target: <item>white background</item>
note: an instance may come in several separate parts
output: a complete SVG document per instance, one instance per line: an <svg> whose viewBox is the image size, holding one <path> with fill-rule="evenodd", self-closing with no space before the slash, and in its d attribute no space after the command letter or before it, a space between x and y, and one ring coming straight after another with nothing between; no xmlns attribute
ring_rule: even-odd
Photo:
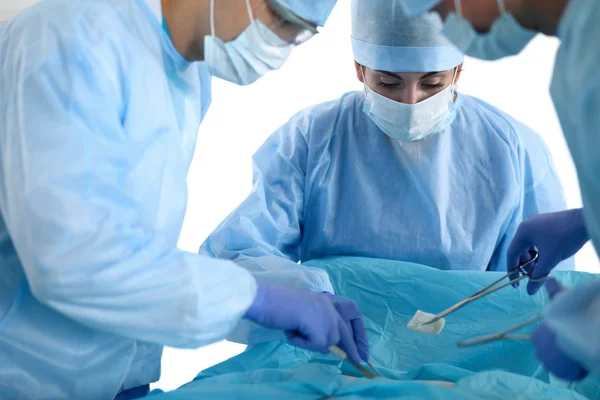
<svg viewBox="0 0 600 400"><path fill-rule="evenodd" d="M189 207L180 242L180 248L195 252L202 242L216 226L248 193L251 187L251 155L270 134L296 112L310 105L338 97L345 92L362 88L355 77L350 41L350 0L341 0L336 8L322 34L296 50L282 70L270 74L254 85L240 88L215 79L213 105L201 128L195 158L189 176ZM466 60L459 89L464 93L476 96L498 107L524 122L537 131L545 140L551 152L564 188L569 207L580 207L581 201L575 171L548 93L557 40L538 36L521 56L493 63L486 63L470 59ZM171 390L191 380L201 370L241 352L245 346L222 342L202 349L193 351L166 349L163 361L163 377L154 387ZM584 271L600 272L598 261L593 249L589 245L576 256L577 268ZM0 0L0 21L5 12L34 2L34 0Z"/></svg>

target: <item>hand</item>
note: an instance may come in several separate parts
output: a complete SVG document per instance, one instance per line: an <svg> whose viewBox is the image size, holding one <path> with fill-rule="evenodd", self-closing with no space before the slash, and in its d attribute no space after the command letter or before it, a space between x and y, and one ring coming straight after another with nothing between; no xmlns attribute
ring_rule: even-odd
<svg viewBox="0 0 600 400"><path fill-rule="evenodd" d="M542 324L534 331L531 339L535 347L535 352L536 356L546 369L557 377L567 381L576 381L584 379L588 375L588 371L583 368L579 363L563 353L557 346L556 334L545 324Z"/></svg>
<svg viewBox="0 0 600 400"><path fill-rule="evenodd" d="M360 315L357 306L349 300L339 301L337 307L328 294L305 291L276 285L272 285L258 282L257 295L255 300L246 314L247 318L267 328L284 330L289 341L292 345L309 350L328 354L330 346L336 345L346 352L349 358L356 363L360 362L360 358L355 337L347 322L342 316L338 308L348 311L348 315ZM355 313L351 314L353 306Z"/></svg>
<svg viewBox="0 0 600 400"><path fill-rule="evenodd" d="M531 341L534 344L536 357L539 359L547 370L559 378L568 381L577 381L585 378L589 372L577 362L562 352L558 346L555 332L545 324L541 324L533 333ZM547 280L546 287L552 299L562 288L555 279L551 278Z"/></svg>
<svg viewBox="0 0 600 400"><path fill-rule="evenodd" d="M357 305L353 302L341 297L326 293L329 298L333 303L335 307L345 321L347 326L353 334L354 341L356 344L360 358L366 362L369 362L369 344L363 319Z"/></svg>
<svg viewBox="0 0 600 400"><path fill-rule="evenodd" d="M546 276L561 262L571 257L581 249L589 239L583 216L583 209L575 209L554 213L534 215L522 223L519 227L508 250L507 261L508 259L507 271L513 270L523 263L531 259L529 253L530 249L536 249L539 254L539 258L528 271L532 279L536 280ZM544 282L535 282L530 280L527 289L530 295L537 293ZM511 276L511 280L518 278L517 274ZM518 287L518 282L513 286Z"/></svg>

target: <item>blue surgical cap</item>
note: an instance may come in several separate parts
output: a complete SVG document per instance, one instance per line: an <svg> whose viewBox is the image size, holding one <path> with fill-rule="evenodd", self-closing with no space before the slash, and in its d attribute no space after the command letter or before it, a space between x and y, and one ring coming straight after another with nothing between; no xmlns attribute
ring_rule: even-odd
<svg viewBox="0 0 600 400"><path fill-rule="evenodd" d="M433 72L451 70L463 62L464 55L441 34L443 24L437 13L430 13L416 17L407 17L402 8L400 0L352 0L352 42L355 61L371 69L392 72Z"/></svg>
<svg viewBox="0 0 600 400"><path fill-rule="evenodd" d="M442 1L440 0L400 0L404 9L404 12L409 16L417 16L423 14L437 5Z"/></svg>
<svg viewBox="0 0 600 400"><path fill-rule="evenodd" d="M287 8L295 14L305 20L316 24L323 27L337 1L335 0L278 0L279 3Z"/></svg>

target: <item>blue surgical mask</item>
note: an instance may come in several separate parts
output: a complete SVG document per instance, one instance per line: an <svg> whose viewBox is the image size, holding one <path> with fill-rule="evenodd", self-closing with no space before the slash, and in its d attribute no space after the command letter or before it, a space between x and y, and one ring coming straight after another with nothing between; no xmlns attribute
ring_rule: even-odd
<svg viewBox="0 0 600 400"><path fill-rule="evenodd" d="M447 127L455 110L454 93L454 86L457 72L455 72L453 83L440 92L429 98L414 104L406 104L392 100L373 91L366 83L363 71L363 78L366 98L363 110L384 133L393 139L403 141L414 141L422 139L432 134L439 133Z"/></svg>
<svg viewBox="0 0 600 400"><path fill-rule="evenodd" d="M455 7L456 13L450 13L446 19L442 32L445 37L449 40L460 50L467 55L484 60L494 60L519 54L536 35L536 31L527 29L521 26L517 20L505 10L504 0L497 0L501 16L495 20L487 33L478 33L470 22L462 16L461 0L455 0Z"/></svg>
<svg viewBox="0 0 600 400"><path fill-rule="evenodd" d="M239 85L246 85L251 84L270 71L279 69L287 60L295 46L281 39L259 20L255 20L248 0L246 2L251 23L236 39L226 43L215 35L214 16L214 0L211 0L211 35L205 37L204 44L205 60L212 75Z"/></svg>

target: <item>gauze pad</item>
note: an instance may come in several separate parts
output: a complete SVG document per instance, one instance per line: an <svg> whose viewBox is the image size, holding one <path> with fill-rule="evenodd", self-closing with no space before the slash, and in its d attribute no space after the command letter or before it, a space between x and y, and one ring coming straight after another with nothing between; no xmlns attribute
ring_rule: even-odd
<svg viewBox="0 0 600 400"><path fill-rule="evenodd" d="M407 326L411 330L424 333L439 334L443 329L445 325L445 320L446 319L442 318L432 323L426 324L436 316L433 314L426 313L420 310L418 310L413 317L409 322Z"/></svg>

